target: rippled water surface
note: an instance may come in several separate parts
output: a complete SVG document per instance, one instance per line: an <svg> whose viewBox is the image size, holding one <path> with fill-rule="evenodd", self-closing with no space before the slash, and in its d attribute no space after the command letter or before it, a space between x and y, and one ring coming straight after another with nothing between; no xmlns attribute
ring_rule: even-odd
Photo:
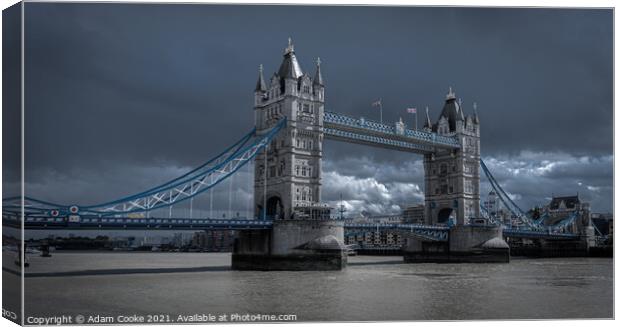
<svg viewBox="0 0 620 327"><path fill-rule="evenodd" d="M268 272L230 271L230 254L183 253L73 253L54 253L52 258L31 257L26 280L26 317L59 314L144 314L249 313L296 314L300 321L428 320L447 319L499 319L612 317L613 289L613 260L601 258L514 259L508 264L404 264L400 257L350 256L350 265L343 271L319 272ZM17 282L17 277L5 273L4 282Z"/></svg>

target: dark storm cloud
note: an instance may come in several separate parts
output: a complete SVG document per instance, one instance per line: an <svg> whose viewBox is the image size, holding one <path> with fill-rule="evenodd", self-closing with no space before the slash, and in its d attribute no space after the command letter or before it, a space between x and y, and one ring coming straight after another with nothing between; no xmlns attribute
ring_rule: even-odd
<svg viewBox="0 0 620 327"><path fill-rule="evenodd" d="M414 118L404 113L404 108L415 105L421 113L428 104L432 120L437 119L448 87L453 86L469 114L474 100L479 106L483 158L512 158L506 162L529 160L523 154L542 153L552 162L557 156L607 158L612 154L612 11L606 10L332 7L94 4L26 4L26 178L34 195L66 202L74 198L89 203L136 192L197 165L236 140L253 126L253 89L259 64L264 64L267 78L277 69L287 37L292 36L302 69L314 72L314 59L320 55L326 84L327 110L378 119L378 112L369 104L380 96L384 103L384 121L394 121L402 116L409 124ZM420 157L329 141L325 145L325 175L335 179L350 176L360 192L369 194L366 203L383 198L382 211L417 201L423 185ZM582 184L600 188L600 202L611 208L611 196L601 191L611 185L611 163L609 159L597 173L586 164L577 171L556 170L546 177L550 189L545 194L528 193L526 179L511 181L511 191L533 199L567 187L566 176L579 174ZM336 201L341 191L325 182L324 196L326 201ZM72 190L63 198L59 188ZM503 179L502 166L494 166Z"/></svg>

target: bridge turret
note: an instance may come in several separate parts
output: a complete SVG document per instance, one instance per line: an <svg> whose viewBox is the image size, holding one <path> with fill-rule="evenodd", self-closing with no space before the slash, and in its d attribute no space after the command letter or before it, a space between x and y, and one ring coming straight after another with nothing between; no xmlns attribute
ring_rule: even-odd
<svg viewBox="0 0 620 327"><path fill-rule="evenodd" d="M304 74L296 57L293 44L291 38L289 38L287 46L284 51L283 60L277 73L280 78L280 90L282 94L293 95L299 94L299 89L301 78Z"/></svg>
<svg viewBox="0 0 620 327"><path fill-rule="evenodd" d="M457 224L468 224L471 219L479 218L480 214L479 175L480 146L479 137L479 124L473 123L474 119L470 117L466 118L462 108L462 102L458 100L451 87L445 99L444 107L436 124L432 127L432 131L440 135L456 137L461 145L461 149L438 149L433 153L425 155L425 199L427 222L433 224L446 224L453 218Z"/></svg>
<svg viewBox="0 0 620 327"><path fill-rule="evenodd" d="M474 113L473 120L474 123L479 125L479 118L477 110L477 104L475 101L473 104L473 109Z"/></svg>
<svg viewBox="0 0 620 327"><path fill-rule="evenodd" d="M460 99L458 103L455 94L451 86L445 100L443 109L437 122L441 121L442 117L446 119L448 124L448 131L442 131L442 134L446 134L453 133L458 131L462 131L464 123L464 118L463 113L461 108Z"/></svg>
<svg viewBox="0 0 620 327"><path fill-rule="evenodd" d="M267 86L264 79L263 70L263 64L259 65L259 74L257 82L255 89L255 105L257 105L261 103L265 100L265 96L267 91Z"/></svg>
<svg viewBox="0 0 620 327"><path fill-rule="evenodd" d="M458 115L457 113L456 128L456 132L462 132L465 128L465 122L466 122L464 113L462 105L462 101L459 97L457 105L457 109Z"/></svg>
<svg viewBox="0 0 620 327"><path fill-rule="evenodd" d="M232 259L233 269L264 269L308 270L341 269L346 263L343 222L330 219L331 208L321 203L321 169L324 114L324 86L319 59L314 77L303 72L295 55L291 38L284 52L284 57L277 73L273 75L264 100L255 104L256 133L260 135L269 132L274 125L286 118L285 124L273 138L269 145L255 157L254 191L255 215L258 219L273 220L271 229L258 234L241 233L236 241Z"/></svg>
<svg viewBox="0 0 620 327"><path fill-rule="evenodd" d="M317 58L316 63L316 71L313 80L313 93L319 101L324 101L324 83L321 71L321 62L320 58Z"/></svg>
<svg viewBox="0 0 620 327"><path fill-rule="evenodd" d="M302 212L301 207L315 206L320 203L321 195L320 184L323 131L324 95L324 84L320 67L320 61L317 61L317 70L313 79L308 73L304 73L295 55L293 43L289 37L289 42L284 51L283 59L277 73L273 75L267 93L267 99L255 105L257 133L261 133L267 130L283 117L287 117L287 124L275 138L267 152L267 159L260 153L256 160L255 187L256 214L258 217L267 216L278 219L289 219L300 215L295 216L295 211Z"/></svg>

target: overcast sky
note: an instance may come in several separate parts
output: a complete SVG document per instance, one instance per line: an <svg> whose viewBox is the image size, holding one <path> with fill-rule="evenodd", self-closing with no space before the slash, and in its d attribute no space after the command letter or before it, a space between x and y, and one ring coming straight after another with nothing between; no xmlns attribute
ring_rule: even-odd
<svg viewBox="0 0 620 327"><path fill-rule="evenodd" d="M380 96L383 100L385 121L395 121L401 116L411 125L414 117L405 113L405 107L430 108L431 119L437 119L450 85L462 100L466 114L472 113L472 103L477 101L481 124L481 155L503 187L523 209L548 202L552 195L575 195L591 203L594 211L612 211L613 169L612 10L361 7L104 4L64 4L26 3L26 194L56 202L90 204L134 193L177 176L215 155L253 127L253 94L259 63L264 65L267 77L278 69L288 37L292 37L302 69L314 73L314 58L321 57L326 89L326 110L378 119L378 112L369 104ZM349 212L396 213L407 205L423 202L423 166L418 155L328 141L324 143L323 200L336 205L341 193ZM250 207L249 169L243 169L233 182L233 211L245 212ZM219 214L228 210L228 184L224 183L217 189L215 206ZM195 200L198 208L208 208L207 197ZM481 181L483 199L490 189L484 177ZM16 185L5 172L4 181Z"/></svg>

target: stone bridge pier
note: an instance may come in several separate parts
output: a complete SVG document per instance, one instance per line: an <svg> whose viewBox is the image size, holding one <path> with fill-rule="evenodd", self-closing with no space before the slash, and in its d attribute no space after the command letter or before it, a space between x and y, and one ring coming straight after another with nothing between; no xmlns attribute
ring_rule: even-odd
<svg viewBox="0 0 620 327"><path fill-rule="evenodd" d="M232 260L232 269L249 270L337 270L346 266L347 258L344 245L344 229L343 222L330 219L330 208L321 203L321 171L324 107L324 86L319 59L313 76L303 72L295 54L293 45L289 38L289 45L284 51L284 58L278 70L266 84L261 65L255 91L255 104L254 111L257 134L265 133L283 118L287 119L286 125L273 140L264 152L257 156L255 162L255 215L260 219L273 220L273 230L241 232L236 240Z"/></svg>
<svg viewBox="0 0 620 327"><path fill-rule="evenodd" d="M480 229L473 225L480 216L479 170L480 152L480 123L474 104L473 115L466 115L452 88L447 95L443 109L438 119L432 123L427 110L423 130L407 129L402 120L392 125L325 111L325 87L321 71L321 63L318 58L313 76L303 71L296 57L290 38L280 67L266 83L261 65L255 91L254 111L257 134L266 133L282 119L286 119L286 125L255 160L255 215L260 219L274 220L273 230L261 232L240 232L233 256L233 268L238 269L340 269L346 265L347 259L344 244L343 222L330 220L331 209L321 202L321 164L324 138L326 138L424 155L425 183L425 208L426 224L457 225L450 233L449 252L463 254L488 241L501 237L501 231ZM413 239L408 243L412 250L417 242ZM494 241L486 245L505 246Z"/></svg>

